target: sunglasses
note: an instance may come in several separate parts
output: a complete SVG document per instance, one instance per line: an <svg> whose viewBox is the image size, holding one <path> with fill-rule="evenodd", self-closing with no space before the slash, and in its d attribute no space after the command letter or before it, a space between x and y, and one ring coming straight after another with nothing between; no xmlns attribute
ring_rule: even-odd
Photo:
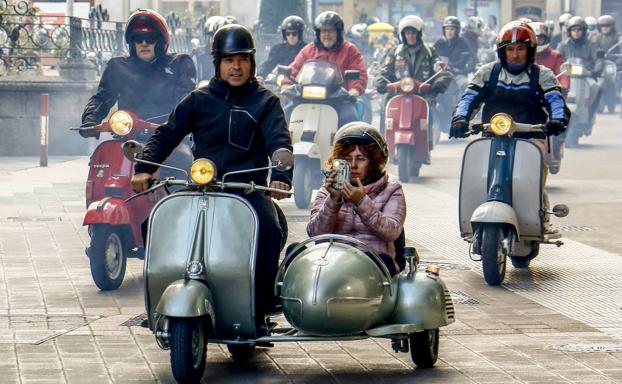
<svg viewBox="0 0 622 384"><path fill-rule="evenodd" d="M134 35L133 40L135 44L142 44L143 42L147 44L151 45L156 43L158 39L157 35L149 34L136 34L138 35Z"/></svg>
<svg viewBox="0 0 622 384"><path fill-rule="evenodd" d="M296 32L286 32L286 36L297 36L298 33Z"/></svg>

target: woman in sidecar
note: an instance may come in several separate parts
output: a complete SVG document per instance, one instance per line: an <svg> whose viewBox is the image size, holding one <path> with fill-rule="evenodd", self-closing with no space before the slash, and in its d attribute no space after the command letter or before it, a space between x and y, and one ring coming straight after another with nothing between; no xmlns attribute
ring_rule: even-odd
<svg viewBox="0 0 622 384"><path fill-rule="evenodd" d="M310 237L328 233L345 235L361 241L378 254L391 274L395 275L405 265L396 262L396 251L395 242L403 233L403 226L406 215L406 206L403 191L399 182L390 180L385 170L388 157L387 143L377 129L364 122L353 122L343 126L335 136L335 143L326 165L330 169L323 186L318 192L312 206L307 232ZM346 160L350 169L350 178L344 182L335 184L340 175L333 166L334 160Z"/></svg>

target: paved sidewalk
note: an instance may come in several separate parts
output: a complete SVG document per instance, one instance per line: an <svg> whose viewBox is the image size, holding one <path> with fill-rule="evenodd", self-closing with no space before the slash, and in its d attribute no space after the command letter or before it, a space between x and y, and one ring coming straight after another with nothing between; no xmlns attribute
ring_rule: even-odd
<svg viewBox="0 0 622 384"><path fill-rule="evenodd" d="M141 327L122 324L144 312L142 290L142 261L130 260L124 284L116 292L100 292L93 284L84 250L89 241L87 232L81 225L84 212L84 183L87 172L87 157L51 158L49 168L39 168L37 158L0 158L0 383L85 383L172 382L168 352L159 349L149 331ZM413 232L408 230L409 242L414 240L424 262L441 264L441 273L453 295L456 305L456 323L442 330L440 357L435 369L415 370L409 355L392 353L389 341L372 339L352 342L306 343L282 343L270 349L261 349L248 364L233 363L223 346L210 345L204 383L379 383L622 383L622 340L607 334L535 301L526 294L517 294L507 289L488 287L475 267L459 261L453 254L464 250L453 245L452 240L436 248L428 230L450 219L432 212L441 206L435 206L433 192L415 185L418 201L408 202L419 214ZM307 212L297 210L290 200L281 205L290 219L290 242L304 238ZM612 309L620 308L619 300Z"/></svg>

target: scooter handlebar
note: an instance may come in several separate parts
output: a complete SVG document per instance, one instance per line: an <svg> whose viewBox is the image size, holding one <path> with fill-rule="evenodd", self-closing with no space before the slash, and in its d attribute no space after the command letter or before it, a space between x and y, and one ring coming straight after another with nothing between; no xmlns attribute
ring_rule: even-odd
<svg viewBox="0 0 622 384"><path fill-rule="evenodd" d="M545 132L545 124L530 124L514 122L512 124L512 128L508 134L512 134L518 132L526 133L537 132ZM470 125L470 129L467 133L467 136L474 135L484 132L489 132L494 133L491 128L491 123L474 123Z"/></svg>

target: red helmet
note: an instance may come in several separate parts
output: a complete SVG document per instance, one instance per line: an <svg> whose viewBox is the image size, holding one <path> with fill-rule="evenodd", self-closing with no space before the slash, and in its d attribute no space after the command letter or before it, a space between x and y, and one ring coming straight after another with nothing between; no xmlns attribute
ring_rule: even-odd
<svg viewBox="0 0 622 384"><path fill-rule="evenodd" d="M138 9L130 15L126 25L125 34L125 40L129 47L131 52L134 51L134 47L131 36L135 33L156 33L160 35L162 40L162 45L161 49L163 53L166 53L169 43L170 38L167 24L165 19L158 13L149 9Z"/></svg>
<svg viewBox="0 0 622 384"><path fill-rule="evenodd" d="M505 64L505 47L512 44L523 43L527 45L528 51L527 66L533 63L535 59L535 55L537 44L537 37L533 29L525 22L516 20L508 23L502 27L497 37L497 54L502 64Z"/></svg>

